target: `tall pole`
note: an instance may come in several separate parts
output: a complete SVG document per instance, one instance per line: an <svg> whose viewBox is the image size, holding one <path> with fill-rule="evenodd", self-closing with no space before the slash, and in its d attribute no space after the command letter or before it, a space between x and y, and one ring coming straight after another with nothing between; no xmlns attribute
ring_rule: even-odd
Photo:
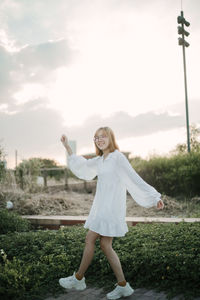
<svg viewBox="0 0 200 300"><path fill-rule="evenodd" d="M184 74L184 78L185 96L185 100L186 118L187 138L187 148L189 154L190 152L190 136L189 121L189 117L188 100L187 83L186 66L186 62L185 47L189 47L189 43L185 40L185 36L187 36L190 34L184 29L184 25L188 26L186 27L190 26L190 23L185 20L184 15L182 9L181 12L181 16L177 16L179 17L177 18L178 24L181 24L181 26L178 26L178 33L182 35L182 38L179 38L179 45L182 45L183 55L183 60Z"/></svg>
<svg viewBox="0 0 200 300"><path fill-rule="evenodd" d="M186 119L187 135L187 149L190 154L190 137L189 120L189 116L188 101L188 97L187 84L187 80L186 63L185 48L185 44L184 42L182 46L183 52L183 58L184 74L184 78L185 94L185 103L186 115ZM183 30L182 37L183 39L184 37L184 23L182 23ZM181 12L181 16L184 17L183 12L182 10Z"/></svg>

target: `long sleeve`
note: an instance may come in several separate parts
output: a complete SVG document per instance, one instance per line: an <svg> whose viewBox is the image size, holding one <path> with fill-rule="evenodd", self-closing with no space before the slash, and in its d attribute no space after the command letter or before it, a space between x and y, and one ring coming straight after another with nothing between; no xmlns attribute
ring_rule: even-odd
<svg viewBox="0 0 200 300"><path fill-rule="evenodd" d="M128 191L131 195L134 200L140 205L147 208L149 207L156 206L158 201L160 200L161 194L157 192L155 188L145 182L137 173L133 168L129 162L125 155L120 152L119 151L118 160L119 174L121 179L125 185Z"/></svg>
<svg viewBox="0 0 200 300"><path fill-rule="evenodd" d="M70 169L78 178L86 180L91 180L95 178L97 174L97 161L98 157L97 157L90 159L86 159L82 156L78 156L74 154L73 154L71 155L70 155L68 160Z"/></svg>

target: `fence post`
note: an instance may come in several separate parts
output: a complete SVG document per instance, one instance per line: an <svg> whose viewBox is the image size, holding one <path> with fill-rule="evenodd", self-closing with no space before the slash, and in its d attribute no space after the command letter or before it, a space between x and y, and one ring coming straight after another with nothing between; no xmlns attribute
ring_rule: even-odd
<svg viewBox="0 0 200 300"><path fill-rule="evenodd" d="M88 192L87 183L88 182L84 180L84 188L85 192Z"/></svg>
<svg viewBox="0 0 200 300"><path fill-rule="evenodd" d="M67 168L64 169L64 173L65 177L64 175L65 181L65 190L69 190L68 181L68 172Z"/></svg>
<svg viewBox="0 0 200 300"><path fill-rule="evenodd" d="M23 174L23 170L21 169L19 169L20 185L20 187L23 191L24 187L24 183Z"/></svg>
<svg viewBox="0 0 200 300"><path fill-rule="evenodd" d="M47 173L45 169L43 173L44 182L44 186L46 189L47 185Z"/></svg>

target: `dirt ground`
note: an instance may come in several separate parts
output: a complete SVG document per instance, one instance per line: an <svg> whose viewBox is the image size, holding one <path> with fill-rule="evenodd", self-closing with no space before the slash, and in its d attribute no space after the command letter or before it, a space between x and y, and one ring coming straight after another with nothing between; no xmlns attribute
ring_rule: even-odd
<svg viewBox="0 0 200 300"><path fill-rule="evenodd" d="M0 203L1 207L6 205L6 201L12 201L14 206L13 210L18 212L22 215L68 215L73 216L84 215L88 215L94 198L95 189L91 192L79 191L79 192L71 190L67 191L58 189L59 182L55 187L55 183L49 181L47 186L55 188L46 191L42 190L36 193L28 193L18 189L16 187L5 191L4 195L0 192ZM200 196L189 200L177 199L164 195L162 197L165 205L164 210L158 210L155 208L144 208L140 206L134 201L130 195L127 195L127 217L131 216L140 217L195 217L198 212L197 218L200 216ZM80 183L78 180L71 180L68 184Z"/></svg>
<svg viewBox="0 0 200 300"><path fill-rule="evenodd" d="M24 214L27 208L27 212L35 214L48 215L75 215L73 216L82 215L88 215L94 198L94 194L81 193L70 191L71 192L61 191L55 193L47 194L33 195L31 199L23 206ZM140 206L133 200L131 196L127 196L127 216L147 216L151 217L156 216L164 216L166 217L179 216L183 214L183 210L182 205L175 200L169 197L164 196L163 199L165 204L165 208L163 211L159 211L155 208L146 209Z"/></svg>
<svg viewBox="0 0 200 300"><path fill-rule="evenodd" d="M88 215L94 198L94 194L90 193L82 193L71 191L58 191L54 192L42 192L34 194L23 194L19 192L16 198L16 192L14 197L10 196L8 200L12 201L14 205L14 210L18 212L23 215L69 215L73 216L84 215ZM164 210L158 210L155 208L144 208L140 206L133 200L131 196L127 195L127 216L148 217L160 217L158 216L167 217L189 217L188 206L186 203L167 196L162 196L165 206Z"/></svg>

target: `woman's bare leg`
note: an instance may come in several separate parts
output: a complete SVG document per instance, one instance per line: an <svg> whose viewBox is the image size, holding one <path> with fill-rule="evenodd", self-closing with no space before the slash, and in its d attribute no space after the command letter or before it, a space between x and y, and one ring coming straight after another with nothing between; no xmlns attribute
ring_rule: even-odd
<svg viewBox="0 0 200 300"><path fill-rule="evenodd" d="M113 238L111 237L101 236L100 241L101 248L104 253L106 256L116 277L118 282L126 281L125 280L125 279L121 264L119 258L117 254L112 247L112 242Z"/></svg>
<svg viewBox="0 0 200 300"><path fill-rule="evenodd" d="M95 243L97 238L101 236L95 232L89 230L86 236L85 242L85 246L81 262L78 270L77 273L80 277L83 277L91 262L93 258L94 254Z"/></svg>

